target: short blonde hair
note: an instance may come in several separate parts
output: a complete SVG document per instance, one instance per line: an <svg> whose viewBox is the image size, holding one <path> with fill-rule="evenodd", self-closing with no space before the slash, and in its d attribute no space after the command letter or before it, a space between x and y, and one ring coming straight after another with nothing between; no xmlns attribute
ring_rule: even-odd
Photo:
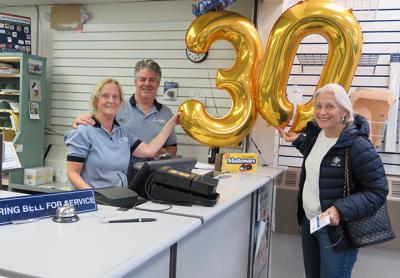
<svg viewBox="0 0 400 278"><path fill-rule="evenodd" d="M121 101L121 105L124 101L122 88L120 84L117 80L110 78L106 78L108 79L103 79L102 81L98 82L92 94L90 103L92 107L93 112L97 112L97 109L98 101L101 91L106 84L114 84L118 87L119 91L119 96Z"/></svg>
<svg viewBox="0 0 400 278"><path fill-rule="evenodd" d="M329 83L331 84L327 84L322 87L318 89L314 95L314 102L318 96L322 94L329 93L333 94L337 104L346 111L346 115L343 121L345 123L354 121L354 118L352 104L350 100L349 96L346 91L341 85L333 83Z"/></svg>

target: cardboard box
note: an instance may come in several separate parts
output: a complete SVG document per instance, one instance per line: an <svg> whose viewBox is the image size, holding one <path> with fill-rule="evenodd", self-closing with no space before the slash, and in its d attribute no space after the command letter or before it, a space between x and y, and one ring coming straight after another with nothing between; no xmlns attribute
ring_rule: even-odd
<svg viewBox="0 0 400 278"><path fill-rule="evenodd" d="M395 100L395 96L390 91L386 90L358 89L351 94L350 98L353 105L353 111L365 117L369 123L370 131L370 140L377 149L382 141L384 129L386 125L387 118L389 111Z"/></svg>
<svg viewBox="0 0 400 278"><path fill-rule="evenodd" d="M28 168L24 169L24 184L31 185L37 185L49 183L53 182L54 168L50 167L37 167L33 168Z"/></svg>
<svg viewBox="0 0 400 278"><path fill-rule="evenodd" d="M254 153L226 153L222 155L222 160L221 171L236 172L256 172L258 160L258 155Z"/></svg>

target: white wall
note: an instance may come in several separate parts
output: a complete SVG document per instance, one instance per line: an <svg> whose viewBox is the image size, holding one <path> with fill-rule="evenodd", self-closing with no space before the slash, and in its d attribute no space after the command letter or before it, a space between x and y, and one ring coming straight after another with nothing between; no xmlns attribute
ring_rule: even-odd
<svg viewBox="0 0 400 278"><path fill-rule="evenodd" d="M227 112L230 106L230 97L223 91L215 90L214 79L216 69L230 66L234 59L234 52L229 44L223 42L215 44L206 62L196 65L189 62L184 55L183 37L188 26L194 18L191 11L191 1L157 1L128 3L85 5L85 10L93 16L84 27L82 33L70 32L58 32L51 29L45 15L50 12L50 6L7 8L0 11L32 17L32 49L34 53L48 58L48 85L51 102L49 108L46 140L48 144L62 146L62 136L56 134L67 130L74 117L89 110L86 104L94 84L103 77L110 75L122 80L127 98L133 92L132 67L138 59L149 57L156 58L164 69L165 80L179 82L180 86L178 102L162 101L162 86L159 92L159 100L167 104L175 111L181 102L188 97L193 89L200 87L210 113L217 115L214 100L217 104L219 116ZM354 12L361 24L366 42L362 53L376 52L381 53L379 63L374 72L369 68L359 68L353 82L353 88L372 84L376 87L387 88L389 65L388 58L390 53L399 51L400 4L394 0L372 1L380 3L377 10ZM251 136L260 149L267 163L271 164L274 160L283 165L300 166L301 156L276 136L274 128L266 126L266 122L259 117ZM282 12L298 1L259 1L257 21L259 33L264 47L273 24ZM292 91L292 84L298 84L305 93L305 101L312 95L321 69L317 67L306 67L303 71L296 60L292 69L287 91ZM205 162L207 148L199 145L178 127L178 137L181 154L195 154ZM254 4L253 0L238 0L232 9L249 18L253 16ZM390 173L400 172L398 154L381 152L382 157ZM146 35L152 28L163 29L162 27L175 29L170 40L161 38L166 31L154 30L154 39L160 39L158 49ZM320 49L327 48L323 41L319 44L302 44L298 51L304 53L319 53ZM121 42L125 50L116 51L108 48L115 47L124 28L128 28L125 35L129 42ZM64 162L64 150L52 156ZM250 151L256 152L254 145L250 141L249 145ZM303 42L319 42L314 37ZM355 1L337 1L351 3ZM111 33L114 39L108 39ZM137 38L145 34L142 40ZM147 31L140 33L140 28ZM102 29L109 31L101 33Z"/></svg>
<svg viewBox="0 0 400 278"><path fill-rule="evenodd" d="M37 38L35 25L39 27L38 41L40 42L38 49L33 48L33 53L48 58L48 83L50 103L48 111L46 142L53 146L46 163L65 167L65 151L62 134L69 129L73 118L89 111L88 101L94 86L98 81L106 77L114 77L122 83L126 100L134 92L133 79L133 67L136 61L145 58L154 58L163 68L163 77L158 94L158 100L176 111L181 103L188 98L194 89L200 88L207 108L212 115L222 116L229 111L231 103L229 95L224 91L215 89L215 73L218 68L228 68L234 60L235 54L231 45L226 42L218 42L213 45L206 62L194 64L186 59L184 39L187 28L195 18L191 9L192 1L186 0L174 1L148 1L127 3L97 4L84 5L84 10L92 16L83 27L82 32L52 30L46 16L51 10L51 6L10 8L2 11L32 17L33 43ZM185 134L181 127L177 127L178 153L187 156L197 156L202 162L207 160L207 146L202 146ZM251 20L254 12L254 0L238 0L230 10L236 11ZM162 98L164 81L174 81L179 83L178 101L166 101Z"/></svg>
<svg viewBox="0 0 400 278"><path fill-rule="evenodd" d="M277 151L275 144L276 139L275 128L268 126L266 120L265 122L259 114L256 123L250 134L251 138L249 144L248 142L249 152L253 152L258 153L257 146L260 150L263 162L270 165L274 163ZM257 20L257 29L263 45L263 51L265 51L266 44L271 30L275 22L283 11L283 1L265 1L263 2L259 1ZM255 142L253 143L251 139Z"/></svg>
<svg viewBox="0 0 400 278"><path fill-rule="evenodd" d="M376 67L372 67L358 66L350 91L360 88L383 89L387 89L389 85L390 54L400 52L400 2L393 0L381 0L379 1L336 1L349 8L353 8L354 14L358 20L362 28L364 41L362 54L377 54L379 57ZM288 144L280 140L278 136L271 135L271 128L262 130L258 126L253 132L256 136L257 142L260 147L271 150L272 144L276 144L277 163L281 165L292 166L301 166L302 157L300 153ZM303 102L308 101L312 97L322 69L322 66L306 66L302 68L296 58L294 62L288 83L287 89L287 93L292 93L295 84L304 92ZM272 3L267 3L260 5L258 18L259 22L259 29L269 29L271 22L279 16L278 9L285 10L298 1L285 1L282 5L276 4L276 9L271 8ZM326 54L328 49L326 41L320 37L314 35L306 37L298 48L297 53L322 54ZM397 152L393 153L385 152L383 147L379 149L387 174L399 175L400 171L400 158L397 145ZM398 133L396 133L394 140L399 141ZM259 35L264 35L261 30Z"/></svg>

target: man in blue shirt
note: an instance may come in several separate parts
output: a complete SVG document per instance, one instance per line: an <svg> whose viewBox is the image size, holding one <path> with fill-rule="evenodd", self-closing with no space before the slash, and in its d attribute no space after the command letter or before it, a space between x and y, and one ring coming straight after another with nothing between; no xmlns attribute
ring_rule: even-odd
<svg viewBox="0 0 400 278"><path fill-rule="evenodd" d="M165 124L173 115L170 109L156 100L157 91L161 80L161 67L153 60L147 59L136 62L134 76L136 91L132 96L127 103L123 104L116 118L120 123L129 126L142 142L149 143L161 130ZM174 130L164 145L159 151L157 155L167 153L171 155L175 155L177 151L176 135ZM78 116L71 125L75 128L81 124L85 124L94 125L95 123L91 114ZM135 158L134 161L139 160Z"/></svg>

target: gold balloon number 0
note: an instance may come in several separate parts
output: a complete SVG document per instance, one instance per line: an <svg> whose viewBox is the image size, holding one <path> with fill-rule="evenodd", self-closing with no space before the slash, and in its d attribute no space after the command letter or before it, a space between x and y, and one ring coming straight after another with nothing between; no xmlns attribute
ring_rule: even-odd
<svg viewBox="0 0 400 278"><path fill-rule="evenodd" d="M262 62L260 58L262 50L259 36L253 24L245 18L237 14L229 12L209 12L197 18L188 29L186 36L186 43L188 48L195 52L206 52L215 40L222 39L229 41L234 46L236 53L236 59L234 64L229 70L218 70L216 81L217 88L224 89L228 91L232 98L232 107L229 113L221 118L216 118L209 115L200 101L188 100L181 105L179 110L182 114L181 119L181 126L191 137L205 145L221 147L237 145L248 133L254 125L257 110L268 123L277 128L283 128L288 125L293 116L294 107L286 97L286 86L298 46L305 36L312 34L319 34L327 40L329 48L326 62L317 85L317 89L327 83L339 83L347 90L350 86L361 54L362 44L362 33L359 25L352 12L330 1L320 1L310 0L301 2L293 6L283 13L276 22L270 34ZM290 131L301 132L305 127L307 122L312 119L313 109L312 99L308 103L298 105Z"/></svg>

